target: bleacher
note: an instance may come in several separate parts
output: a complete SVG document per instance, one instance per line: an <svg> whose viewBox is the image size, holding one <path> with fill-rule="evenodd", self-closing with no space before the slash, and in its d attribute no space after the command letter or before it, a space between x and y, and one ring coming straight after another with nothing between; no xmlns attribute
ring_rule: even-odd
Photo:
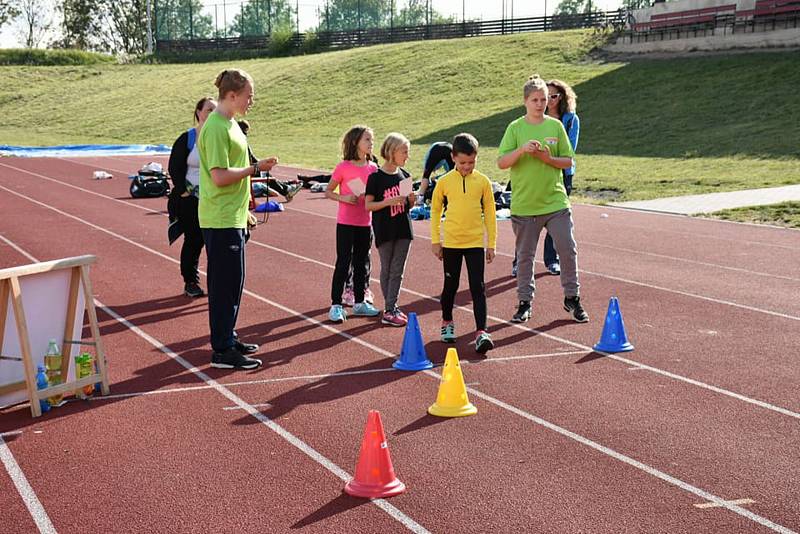
<svg viewBox="0 0 800 534"><path fill-rule="evenodd" d="M636 31L645 31L671 28L687 26L707 26L711 27L735 20L736 14L736 4L727 4L725 5L697 9L656 14L651 16L650 21L641 23L635 23L633 29ZM784 1L800 2L800 0L782 0ZM781 0L763 0L772 2Z"/></svg>

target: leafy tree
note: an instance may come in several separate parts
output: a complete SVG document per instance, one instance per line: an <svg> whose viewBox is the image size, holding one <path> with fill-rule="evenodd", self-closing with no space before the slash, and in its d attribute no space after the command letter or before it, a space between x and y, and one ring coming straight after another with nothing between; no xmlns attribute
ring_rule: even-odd
<svg viewBox="0 0 800 534"><path fill-rule="evenodd" d="M374 28L387 26L390 16L391 0L330 0L327 5L319 9L320 19L320 30L327 30L336 31L363 28Z"/></svg>
<svg viewBox="0 0 800 534"><path fill-rule="evenodd" d="M103 34L99 16L102 9L102 0L63 0L58 7L62 15L62 33L60 38L50 45L57 48L71 48L83 50L101 50L101 40L99 36Z"/></svg>
<svg viewBox="0 0 800 534"><path fill-rule="evenodd" d="M16 3L11 0L0 0L0 28L7 22L14 19L15 17L19 15L19 11L17 8Z"/></svg>
<svg viewBox="0 0 800 534"><path fill-rule="evenodd" d="M267 35L277 32L295 32L295 7L285 0L251 0L247 3L242 5L241 10L234 18L229 28L229 33L246 36L259 35Z"/></svg>
<svg viewBox="0 0 800 534"><path fill-rule="evenodd" d="M554 16L565 15L574 15L590 13L598 10L597 5L591 0L561 0L554 12Z"/></svg>
<svg viewBox="0 0 800 534"><path fill-rule="evenodd" d="M202 9L204 4L199 0L153 0L154 4L155 36L162 39L199 39L212 37L214 33L213 19L211 15L205 14Z"/></svg>

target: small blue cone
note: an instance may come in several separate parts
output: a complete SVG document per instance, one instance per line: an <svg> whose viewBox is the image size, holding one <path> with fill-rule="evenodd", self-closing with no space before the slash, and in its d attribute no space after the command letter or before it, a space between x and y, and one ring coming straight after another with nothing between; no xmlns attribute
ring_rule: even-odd
<svg viewBox="0 0 800 534"><path fill-rule="evenodd" d="M615 297L611 297L600 341L592 347L595 351L612 353L632 351L634 347L628 340L625 330L623 319L619 307L618 299Z"/></svg>
<svg viewBox="0 0 800 534"><path fill-rule="evenodd" d="M408 314L408 322L406 326L400 358L393 363L393 368L406 371L418 371L432 368L433 364L428 358L425 349L416 313L412 312Z"/></svg>

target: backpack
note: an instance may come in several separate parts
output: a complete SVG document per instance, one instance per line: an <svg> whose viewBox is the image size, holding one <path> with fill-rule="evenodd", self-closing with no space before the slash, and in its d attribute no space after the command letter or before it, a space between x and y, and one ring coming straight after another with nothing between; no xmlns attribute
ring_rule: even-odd
<svg viewBox="0 0 800 534"><path fill-rule="evenodd" d="M162 170L160 164L154 163L148 163L134 175L129 177L132 181L129 189L130 193L133 198L151 198L164 196L169 194L170 188L167 176Z"/></svg>

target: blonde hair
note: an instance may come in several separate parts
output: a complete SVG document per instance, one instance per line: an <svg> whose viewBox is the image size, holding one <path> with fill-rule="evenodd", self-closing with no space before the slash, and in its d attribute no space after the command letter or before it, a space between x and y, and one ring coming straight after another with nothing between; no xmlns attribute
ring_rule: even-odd
<svg viewBox="0 0 800 534"><path fill-rule="evenodd" d="M214 84L219 89L219 100L224 99L227 94L232 91L237 94L243 89L248 82L253 86L253 80L251 76L243 70L237 69L222 70L216 77Z"/></svg>
<svg viewBox="0 0 800 534"><path fill-rule="evenodd" d="M557 79L552 79L547 82L547 86L555 88L560 93L561 97L559 101L559 113L562 117L567 112L575 113L576 109L576 103L577 97L573 89L566 83Z"/></svg>
<svg viewBox="0 0 800 534"><path fill-rule="evenodd" d="M543 91L547 96L547 85L545 81L537 74L533 74L529 78L524 85L523 90L524 99L528 100L527 99L531 93L538 91Z"/></svg>
<svg viewBox="0 0 800 534"><path fill-rule="evenodd" d="M392 132L387 135L382 144L380 151L381 157L388 162L393 163L393 158L396 151L403 146L410 147L410 142L403 134Z"/></svg>
<svg viewBox="0 0 800 534"><path fill-rule="evenodd" d="M348 161L355 161L359 160L358 151L358 145L362 137L367 131L372 132L372 129L367 126L361 125L356 125L349 129L345 134L342 141L342 159Z"/></svg>

